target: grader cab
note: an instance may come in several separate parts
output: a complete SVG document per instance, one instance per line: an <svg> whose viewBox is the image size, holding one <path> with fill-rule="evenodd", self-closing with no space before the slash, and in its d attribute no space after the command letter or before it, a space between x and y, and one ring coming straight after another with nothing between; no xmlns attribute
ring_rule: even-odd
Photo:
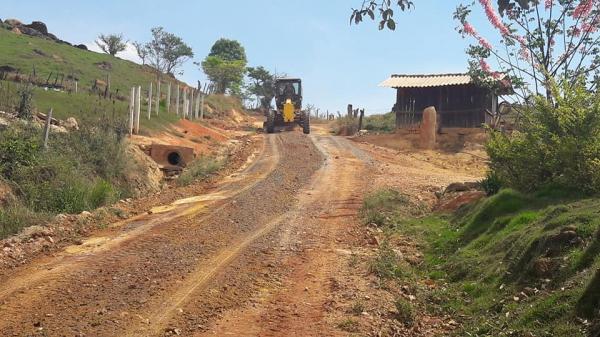
<svg viewBox="0 0 600 337"><path fill-rule="evenodd" d="M301 80L296 78L283 78L277 80L275 84L275 110L269 109L266 113L266 120L264 124L265 131L268 133L273 133L277 130L282 129L293 128L296 124L302 127L304 134L310 134L310 116L302 110L302 87Z"/></svg>

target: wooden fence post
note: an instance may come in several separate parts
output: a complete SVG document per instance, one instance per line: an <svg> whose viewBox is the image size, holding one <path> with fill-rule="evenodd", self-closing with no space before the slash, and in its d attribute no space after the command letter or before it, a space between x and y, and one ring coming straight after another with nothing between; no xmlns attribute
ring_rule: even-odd
<svg viewBox="0 0 600 337"><path fill-rule="evenodd" d="M148 119L152 118L151 117L152 107L153 93L152 95L153 88L153 84L151 81L150 83L148 95Z"/></svg>
<svg viewBox="0 0 600 337"><path fill-rule="evenodd" d="M359 125L358 129L359 131L362 130L363 125L364 111L365 113L364 109L360 109L359 121Z"/></svg>
<svg viewBox="0 0 600 337"><path fill-rule="evenodd" d="M348 118L352 118L353 112L353 106L352 104L348 104L347 109L347 116Z"/></svg>
<svg viewBox="0 0 600 337"><path fill-rule="evenodd" d="M171 95L171 91L172 87L171 86L171 82L169 82L168 85L167 100L166 105L167 113L170 113Z"/></svg>
<svg viewBox="0 0 600 337"><path fill-rule="evenodd" d="M159 115L160 105L161 87L161 81L159 80L157 84L157 88L156 103L156 113L157 117Z"/></svg>
<svg viewBox="0 0 600 337"><path fill-rule="evenodd" d="M50 128L53 111L52 107L46 117L46 121L44 131L44 139L43 146L46 150L48 147L48 141Z"/></svg>
<svg viewBox="0 0 600 337"><path fill-rule="evenodd" d="M135 134L139 134L140 125L141 105L141 86L137 86L136 90L135 109L135 119L134 132Z"/></svg>

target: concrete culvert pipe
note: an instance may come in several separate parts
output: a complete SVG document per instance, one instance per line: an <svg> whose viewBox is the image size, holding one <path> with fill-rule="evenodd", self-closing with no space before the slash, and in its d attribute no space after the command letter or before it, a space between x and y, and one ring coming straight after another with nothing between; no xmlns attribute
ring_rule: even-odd
<svg viewBox="0 0 600 337"><path fill-rule="evenodd" d="M184 165L183 158L179 152L170 152L167 157L167 160L170 165L177 166L182 166Z"/></svg>

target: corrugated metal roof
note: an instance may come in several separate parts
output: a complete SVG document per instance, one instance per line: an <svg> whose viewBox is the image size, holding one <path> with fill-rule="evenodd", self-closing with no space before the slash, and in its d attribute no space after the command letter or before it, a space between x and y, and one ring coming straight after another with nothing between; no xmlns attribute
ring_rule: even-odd
<svg viewBox="0 0 600 337"><path fill-rule="evenodd" d="M456 74L443 74L421 75L400 75L396 74L384 81L379 85L380 87L401 88L410 88L448 86L459 85L463 85L471 83L472 79L470 75L462 73Z"/></svg>

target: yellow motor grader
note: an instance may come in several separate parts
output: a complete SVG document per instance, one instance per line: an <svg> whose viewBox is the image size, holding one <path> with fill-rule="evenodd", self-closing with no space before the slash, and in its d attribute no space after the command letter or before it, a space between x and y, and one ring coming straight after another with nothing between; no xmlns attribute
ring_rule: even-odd
<svg viewBox="0 0 600 337"><path fill-rule="evenodd" d="M302 110L302 88L301 79L295 78L282 78L275 81L275 109L270 109L265 112L266 120L264 126L266 133L274 133L276 130L292 128L296 125L301 125L304 134L310 134L310 115Z"/></svg>

